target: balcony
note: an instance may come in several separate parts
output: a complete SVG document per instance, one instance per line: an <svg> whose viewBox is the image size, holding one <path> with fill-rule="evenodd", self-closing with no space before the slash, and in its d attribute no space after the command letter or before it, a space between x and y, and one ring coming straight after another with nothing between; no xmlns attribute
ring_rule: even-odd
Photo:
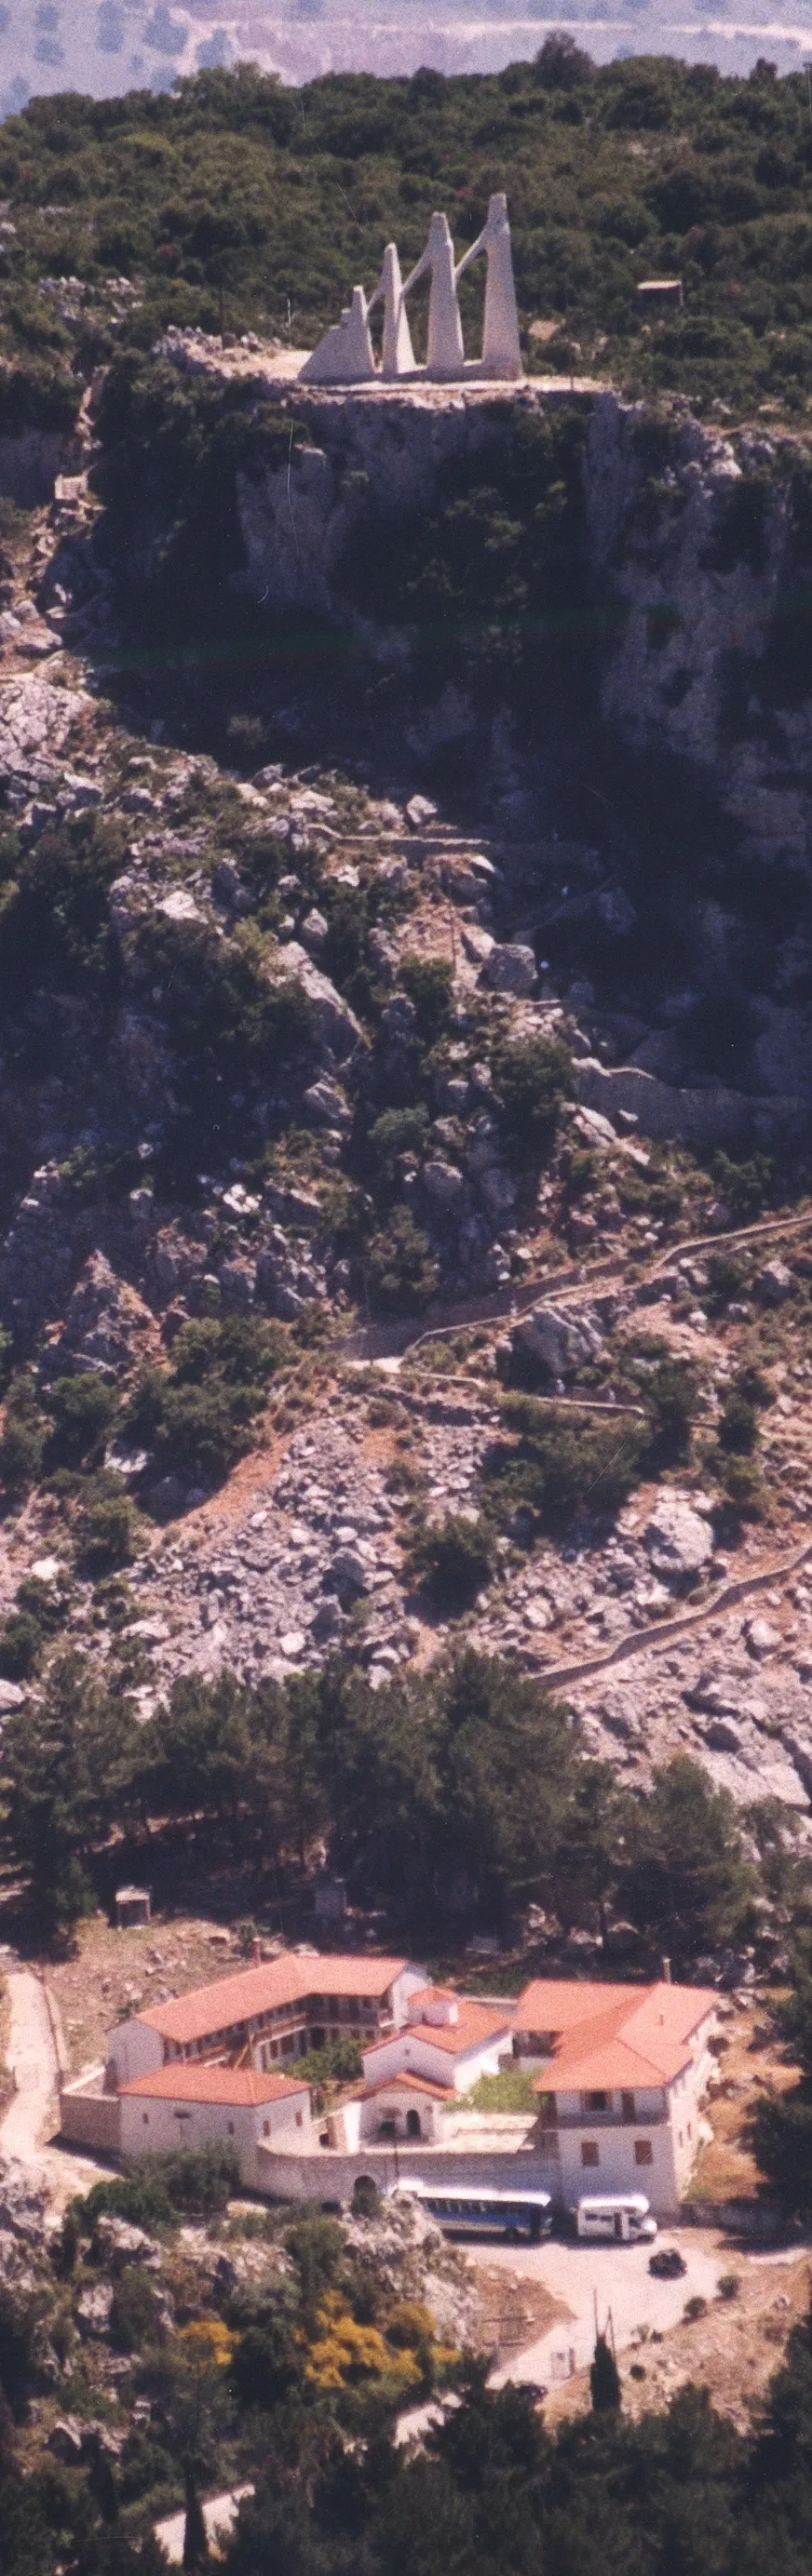
<svg viewBox="0 0 812 2576"><path fill-rule="evenodd" d="M583 2095L578 2108L571 2110L562 2110L554 2094L539 2096L539 2116L543 2126L560 2131L590 2129L601 2130L631 2127L645 2129L666 2123L668 2113L665 2101L657 2108L643 2109L638 2098L631 2094L607 2095L601 2105L595 2096Z"/></svg>

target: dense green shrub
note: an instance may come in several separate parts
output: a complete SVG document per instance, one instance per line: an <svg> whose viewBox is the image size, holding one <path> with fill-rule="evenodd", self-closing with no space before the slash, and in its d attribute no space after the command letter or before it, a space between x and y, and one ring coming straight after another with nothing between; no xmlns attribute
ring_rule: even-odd
<svg viewBox="0 0 812 2576"><path fill-rule="evenodd" d="M138 1517L134 1504L121 1485L115 1490L115 1481L111 1477L108 1490L90 1490L77 1515L77 1562L81 1571L96 1576L101 1576L132 1562L138 1547Z"/></svg>
<svg viewBox="0 0 812 2576"><path fill-rule="evenodd" d="M452 967L446 959L436 956L425 957L415 954L404 957L400 969L400 980L416 1009L418 1034L426 1045L433 1045L446 1029L450 1011L453 982Z"/></svg>
<svg viewBox="0 0 812 2576"><path fill-rule="evenodd" d="M719 1441L724 1450L746 1454L752 1452L756 1442L758 1430L758 1416L754 1404L734 1385L728 1392L722 1405L719 1422Z"/></svg>
<svg viewBox="0 0 812 2576"><path fill-rule="evenodd" d="M147 2229L171 2223L186 2213L205 2214L221 2211L238 2187L239 2175L236 2151L225 2141L211 2140L201 2148L168 2152L139 2159L126 2174L93 2185L89 2193L73 2203L80 2227L91 2235L99 2216L110 2213Z"/></svg>
<svg viewBox="0 0 812 2576"><path fill-rule="evenodd" d="M169 1371L148 1370L137 1385L123 1420L128 1436L148 1444L156 1468L209 1484L219 1482L251 1445L250 1424L264 1402L265 1391L288 1351L287 1335L280 1326L240 1317L198 1319L184 1325L175 1342Z"/></svg>
<svg viewBox="0 0 812 2576"><path fill-rule="evenodd" d="M425 1524L416 1534L410 1549L410 1568L441 1614L455 1615L470 1605L479 1591L487 1586L493 1569L494 1554L492 1533L482 1516L470 1520L463 1515L450 1515L444 1521Z"/></svg>
<svg viewBox="0 0 812 2576"><path fill-rule="evenodd" d="M691 1429L698 1410L699 1392L695 1372L690 1363L664 1356L644 1378L641 1389L642 1400L649 1419L654 1462L661 1464L680 1463L687 1458L690 1448Z"/></svg>
<svg viewBox="0 0 812 2576"><path fill-rule="evenodd" d="M38 1620L29 1613L19 1611L10 1615L0 1630L0 1674L6 1679L19 1682L30 1678L37 1670L43 1650L43 1632Z"/></svg>
<svg viewBox="0 0 812 2576"><path fill-rule="evenodd" d="M553 1140L561 1105L572 1093L572 1059L563 1042L533 1036L520 1042L503 1041L494 1051L492 1063L494 1098L504 1143L511 1158L527 1161L546 1155Z"/></svg>
<svg viewBox="0 0 812 2576"><path fill-rule="evenodd" d="M115 2282L110 2317L110 2336L115 2349L125 2352L136 2352L155 2339L158 2332L161 2312L155 2286L148 2272L141 2266L133 2264L125 2267Z"/></svg>
<svg viewBox="0 0 812 2576"><path fill-rule="evenodd" d="M487 1510L501 1519L520 1506L530 1506L543 1528L557 1531L583 1509L598 1515L613 1514L621 1507L642 1472L646 1446L643 1429L627 1422L605 1425L594 1418L558 1411L530 1395L505 1395L501 1407L503 1421L520 1434L514 1445L496 1442L485 1460Z"/></svg>
<svg viewBox="0 0 812 2576"><path fill-rule="evenodd" d="M439 1274L425 1235L415 1224L409 1209L397 1208L386 1228L372 1237L368 1246L367 1263L370 1289L376 1303L384 1313L408 1315L423 1310L436 1292Z"/></svg>
<svg viewBox="0 0 812 2576"><path fill-rule="evenodd" d="M63 823L48 825L21 859L0 911L0 984L3 1018L10 1018L43 987L100 998L115 991L118 977L118 958L107 910L109 887L124 865L126 845L120 825L89 810Z"/></svg>
<svg viewBox="0 0 812 2576"><path fill-rule="evenodd" d="M55 1425L49 1447L49 1463L76 1466L99 1450L116 1414L118 1400L115 1389L107 1382L94 1374L57 1378L50 1387L44 1401Z"/></svg>
<svg viewBox="0 0 812 2576"><path fill-rule="evenodd" d="M367 1141L373 1167L373 1175L386 1194L397 1192L400 1156L407 1153L420 1155L427 1142L430 1114L423 1103L413 1105L385 1110L372 1124Z"/></svg>
<svg viewBox="0 0 812 2576"><path fill-rule="evenodd" d="M0 1441L0 1477L12 1493L24 1493L38 1482L45 1444L46 1425L38 1408L32 1379L22 1374L12 1380L8 1390L4 1423Z"/></svg>
<svg viewBox="0 0 812 2576"><path fill-rule="evenodd" d="M33 431L47 431L68 434L75 428L83 386L63 369L43 364L17 365L12 372L0 374L0 437L19 437Z"/></svg>

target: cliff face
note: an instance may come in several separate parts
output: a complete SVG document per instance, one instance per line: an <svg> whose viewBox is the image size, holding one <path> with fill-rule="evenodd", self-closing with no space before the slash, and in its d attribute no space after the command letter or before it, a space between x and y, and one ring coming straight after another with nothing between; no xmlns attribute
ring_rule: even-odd
<svg viewBox="0 0 812 2576"><path fill-rule="evenodd" d="M812 660L806 678L785 634L785 670L776 669L778 630L812 584L804 505L810 464L797 440L719 435L687 416L659 422L608 392L592 398L583 469L584 541L589 568L611 613L604 620L600 697L604 720L635 753L669 753L698 772L735 828L745 855L804 864L812 844ZM299 608L340 617L348 612L341 577L350 539L434 507L454 468L466 470L475 458L498 475L499 450L518 411L543 415L568 396L549 397L527 385L512 401L436 389L424 396L289 395L291 416L306 431L304 440L276 472L237 474L238 507L247 565L246 585L269 610Z"/></svg>
<svg viewBox="0 0 812 2576"><path fill-rule="evenodd" d="M656 948L674 947L675 980L694 998L741 1000L748 1045L735 1041L739 1062L699 1060L700 1070L751 1091L789 1098L807 1097L812 1079L808 1006L812 983L809 898L812 808L812 468L800 441L704 428L685 411L659 418L604 392L577 399L581 438L579 547L589 606L562 716L549 717L549 666L526 655L523 751L514 728L514 779L539 791L546 745L559 769L567 744L583 743L585 718L611 764L613 744L631 777L645 778L646 819L635 848L616 831L613 859ZM268 610L303 609L350 624L373 660L401 656L404 694L410 678L409 649L347 593L346 563L396 556L404 522L416 533L447 506L449 491L507 479L517 421L542 420L570 396L550 397L527 385L513 401L435 390L427 396L287 396L299 444L274 472L238 474L238 505L246 559L245 584ZM490 740L492 783L510 724L509 696L496 669L491 693L467 693L464 678L437 690L406 738L436 746L467 738L479 763ZM628 1050L642 1071L676 1085L691 1078L682 1042L660 1029Z"/></svg>
<svg viewBox="0 0 812 2576"><path fill-rule="evenodd" d="M808 463L797 443L747 435L722 438L689 418L660 432L640 412L607 395L595 404L588 440L585 492L591 558L626 611L602 673L602 704L605 717L638 752L668 751L700 770L741 836L743 853L763 860L782 855L797 864L808 859L812 818L812 684L803 691L803 671L787 663L783 704L775 664L778 630L810 581L802 506Z"/></svg>

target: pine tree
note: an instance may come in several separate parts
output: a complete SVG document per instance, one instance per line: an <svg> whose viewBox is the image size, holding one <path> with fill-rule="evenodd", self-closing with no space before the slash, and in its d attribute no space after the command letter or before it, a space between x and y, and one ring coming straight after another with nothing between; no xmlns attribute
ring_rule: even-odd
<svg viewBox="0 0 812 2576"><path fill-rule="evenodd" d="M188 2467L185 2472L186 2506L182 2564L185 2570L195 2570L206 2564L209 2558L208 2542L203 2512L194 2471Z"/></svg>
<svg viewBox="0 0 812 2576"><path fill-rule="evenodd" d="M593 2362L590 2369L590 2387L593 2412L619 2411L621 2404L621 2394L619 2377L613 2352L605 2334L599 2333L596 2340Z"/></svg>

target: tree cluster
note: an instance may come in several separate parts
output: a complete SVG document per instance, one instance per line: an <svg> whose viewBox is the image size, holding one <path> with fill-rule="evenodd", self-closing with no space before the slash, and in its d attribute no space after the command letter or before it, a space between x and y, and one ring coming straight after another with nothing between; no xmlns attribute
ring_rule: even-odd
<svg viewBox="0 0 812 2576"><path fill-rule="evenodd" d="M394 1923L425 1939L484 1921L506 1929L535 1901L566 1927L630 1919L655 1955L660 1944L682 1961L754 1932L759 1869L728 1794L712 1790L702 1769L681 1755L657 1773L649 1795L637 1799L618 1789L608 1767L582 1759L568 1718L538 1684L498 1661L465 1651L418 1677L398 1676L377 1692L348 1662L251 1690L227 1675L213 1685L194 1675L175 1683L167 1703L147 1729L137 1725L126 1696L106 1687L73 1655L52 1664L39 1706L10 1717L4 1730L0 1771L7 1849L29 1878L39 1919L52 1927L71 1920L107 1882L105 1847L114 1823L129 1835L133 1858L149 1820L195 1835L200 1857L229 1854L258 1876L299 1874L321 1835L358 1900L385 1905ZM784 1845L777 1831L775 1869Z"/></svg>

